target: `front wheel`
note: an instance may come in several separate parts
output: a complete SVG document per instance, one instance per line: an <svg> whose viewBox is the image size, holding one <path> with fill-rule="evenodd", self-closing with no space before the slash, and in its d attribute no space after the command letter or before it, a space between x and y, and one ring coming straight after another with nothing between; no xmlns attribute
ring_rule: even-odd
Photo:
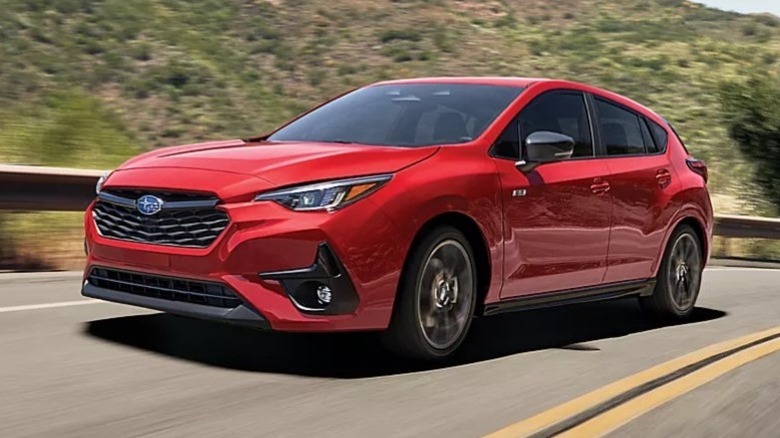
<svg viewBox="0 0 780 438"><path fill-rule="evenodd" d="M684 225L675 230L666 249L657 277L653 295L639 298L643 308L654 316L664 319L678 320L688 317L692 312L699 293L703 268L702 248L700 240L694 230L690 226Z"/></svg>
<svg viewBox="0 0 780 438"><path fill-rule="evenodd" d="M476 300L477 276L472 249L464 235L455 228L446 226L433 230L413 249L402 279L397 302L389 328L383 335L384 344L392 351L408 357L429 360L445 358L455 352L465 338L473 317Z"/></svg>

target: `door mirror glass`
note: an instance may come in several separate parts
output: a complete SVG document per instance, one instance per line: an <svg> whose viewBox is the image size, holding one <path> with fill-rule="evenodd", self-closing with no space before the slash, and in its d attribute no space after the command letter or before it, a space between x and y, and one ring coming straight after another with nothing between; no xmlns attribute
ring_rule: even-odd
<svg viewBox="0 0 780 438"><path fill-rule="evenodd" d="M525 144L526 160L529 164L534 163L538 164L564 160L569 159L572 155L574 151L575 141L572 137L559 133L547 131L538 131L529 135L526 139Z"/></svg>

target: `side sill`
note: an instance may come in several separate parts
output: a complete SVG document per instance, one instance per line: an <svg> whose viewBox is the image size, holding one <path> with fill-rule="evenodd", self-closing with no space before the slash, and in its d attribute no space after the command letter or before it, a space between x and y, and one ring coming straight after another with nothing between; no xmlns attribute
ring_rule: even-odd
<svg viewBox="0 0 780 438"><path fill-rule="evenodd" d="M656 281L654 277L653 279L608 284L585 288L564 290L557 292L542 293L505 300L485 305L483 315L488 316L507 312L527 310L605 300L614 299L631 295L644 296L652 294Z"/></svg>

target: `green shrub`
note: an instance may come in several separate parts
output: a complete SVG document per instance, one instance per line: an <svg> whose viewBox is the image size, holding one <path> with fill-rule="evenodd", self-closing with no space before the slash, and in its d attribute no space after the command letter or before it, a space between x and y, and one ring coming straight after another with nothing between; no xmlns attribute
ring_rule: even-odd
<svg viewBox="0 0 780 438"><path fill-rule="evenodd" d="M398 63L411 61L415 58L408 48L401 46L390 46L382 49L382 54L391 58Z"/></svg>
<svg viewBox="0 0 780 438"><path fill-rule="evenodd" d="M741 31L744 36L754 36L758 33L758 29L755 23L746 23L741 27Z"/></svg>
<svg viewBox="0 0 780 438"><path fill-rule="evenodd" d="M517 23L517 20L514 14L510 12L505 14L499 18L494 22L494 26L498 28L506 27L509 28L515 27ZM549 21L549 15L548 18Z"/></svg>
<svg viewBox="0 0 780 438"><path fill-rule="evenodd" d="M309 84L316 87L322 84L325 80L326 74L323 70L319 69L311 69L307 75Z"/></svg>
<svg viewBox="0 0 780 438"><path fill-rule="evenodd" d="M596 25L596 29L601 32L611 33L618 32L622 32L630 28L629 23L610 17L606 18L603 18L598 21Z"/></svg>
<svg viewBox="0 0 780 438"><path fill-rule="evenodd" d="M755 17L756 21L766 26L774 28L780 26L780 20L775 16L767 14L762 14Z"/></svg>
<svg viewBox="0 0 780 438"><path fill-rule="evenodd" d="M0 119L0 142L4 147L5 155L10 157L12 161L50 165L71 165L78 164L82 166L87 163L89 167L97 167L109 163L115 165L124 160L124 158L137 152L133 139L116 116L103 108L98 101L79 90L59 91L45 98L41 105L21 105L14 108L11 113Z"/></svg>
<svg viewBox="0 0 780 438"><path fill-rule="evenodd" d="M455 47L449 34L447 29L442 26L433 26L432 40L436 48L441 51L447 53L452 53Z"/></svg>
<svg viewBox="0 0 780 438"><path fill-rule="evenodd" d="M720 95L724 113L724 119L731 135L742 151L756 163L756 180L776 206L780 207L780 170L780 77L757 74L744 82L728 82L721 86Z"/></svg>
<svg viewBox="0 0 780 438"><path fill-rule="evenodd" d="M130 46L130 56L134 59L140 61L148 61L152 59L152 48L150 44L146 43L133 44L135 45Z"/></svg>
<svg viewBox="0 0 780 438"><path fill-rule="evenodd" d="M406 29L390 29L385 31L381 33L379 38L381 43L388 43L396 40L418 42L422 40L422 35L420 31L411 27Z"/></svg>

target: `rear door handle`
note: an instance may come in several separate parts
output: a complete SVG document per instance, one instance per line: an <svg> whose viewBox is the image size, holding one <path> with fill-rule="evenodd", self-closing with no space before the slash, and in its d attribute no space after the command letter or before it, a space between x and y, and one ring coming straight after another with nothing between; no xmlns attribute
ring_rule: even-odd
<svg viewBox="0 0 780 438"><path fill-rule="evenodd" d="M590 188L591 192L597 195L603 195L607 193L611 188L609 182L604 181L599 178L595 178Z"/></svg>
<svg viewBox="0 0 780 438"><path fill-rule="evenodd" d="M671 178L672 180L671 174L668 169L659 169L657 172L655 177L659 187L664 188L668 187L671 183Z"/></svg>

